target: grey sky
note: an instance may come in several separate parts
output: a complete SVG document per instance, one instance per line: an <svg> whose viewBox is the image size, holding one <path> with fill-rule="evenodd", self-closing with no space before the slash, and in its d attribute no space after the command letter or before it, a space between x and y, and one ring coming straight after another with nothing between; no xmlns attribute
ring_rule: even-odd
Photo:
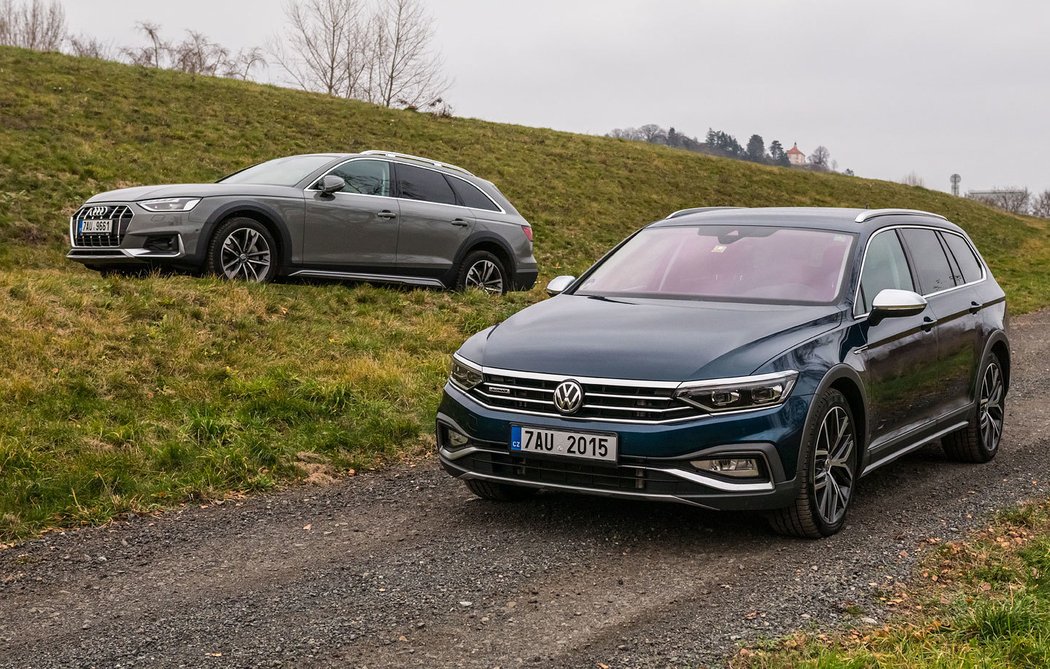
<svg viewBox="0 0 1050 669"><path fill-rule="evenodd" d="M702 138L708 127L727 130L744 145L752 132L810 152L818 143L827 146L841 169L852 168L858 175L897 180L914 170L933 188L947 190L950 173L961 173L963 190L1015 185L1039 191L1050 188L1050 114L1050 3L1040 0L608 0L601 2L474 0L428 0L441 52L454 83L447 96L457 115L596 134L651 122ZM191 27L232 48L264 44L283 26L282 0L181 0L177 2L130 0L64 0L71 29L122 44L140 41L133 28L137 20L154 20L173 38Z"/></svg>

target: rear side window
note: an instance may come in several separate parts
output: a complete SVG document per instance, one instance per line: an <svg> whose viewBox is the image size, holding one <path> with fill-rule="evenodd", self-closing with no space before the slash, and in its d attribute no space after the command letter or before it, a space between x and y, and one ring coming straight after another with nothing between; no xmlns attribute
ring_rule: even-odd
<svg viewBox="0 0 1050 669"><path fill-rule="evenodd" d="M860 301L863 306L863 312L870 312L872 302L877 294L885 289L894 289L915 291L914 285L906 257L896 232L891 230L876 234L870 241L863 266L861 281Z"/></svg>
<svg viewBox="0 0 1050 669"><path fill-rule="evenodd" d="M451 186L441 173L431 170L406 165L398 164L396 171L400 197L408 199L456 205L456 198Z"/></svg>
<svg viewBox="0 0 1050 669"><path fill-rule="evenodd" d="M460 202L465 206L477 209L492 211L499 211L499 208L482 192L476 186L456 177L447 177L448 181L459 198Z"/></svg>
<svg viewBox="0 0 1050 669"><path fill-rule="evenodd" d="M935 231L929 229L907 228L901 231L905 242L916 265L916 275L921 288L921 292L925 295L952 288L956 285L953 279L953 274L947 257Z"/></svg>
<svg viewBox="0 0 1050 669"><path fill-rule="evenodd" d="M390 165L387 161L367 160L354 160L339 166L332 170L329 174L341 177L346 181L346 185L341 192L348 193L383 196L390 196Z"/></svg>
<svg viewBox="0 0 1050 669"><path fill-rule="evenodd" d="M942 237L958 265L962 275L962 283L971 283L981 279L983 272L979 261L972 248L963 237L950 233L944 233Z"/></svg>

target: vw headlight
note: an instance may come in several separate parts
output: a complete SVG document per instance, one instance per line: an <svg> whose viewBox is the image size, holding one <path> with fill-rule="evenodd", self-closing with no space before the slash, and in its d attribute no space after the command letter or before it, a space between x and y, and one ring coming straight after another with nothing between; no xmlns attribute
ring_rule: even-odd
<svg viewBox="0 0 1050 669"><path fill-rule="evenodd" d="M200 202L201 198L166 198L140 202L139 205L148 211L155 212L185 212L191 210Z"/></svg>
<svg viewBox="0 0 1050 669"><path fill-rule="evenodd" d="M796 382L798 375L798 371L787 371L776 373L736 378L681 383L674 396L691 405L712 413L764 408L781 404L786 400Z"/></svg>
<svg viewBox="0 0 1050 669"><path fill-rule="evenodd" d="M469 391L481 383L484 377L481 368L460 357L453 355L450 376L450 381L461 389Z"/></svg>

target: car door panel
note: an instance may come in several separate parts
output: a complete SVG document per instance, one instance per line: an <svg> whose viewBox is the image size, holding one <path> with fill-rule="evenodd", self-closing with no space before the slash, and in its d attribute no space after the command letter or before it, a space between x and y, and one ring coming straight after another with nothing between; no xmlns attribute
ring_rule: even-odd
<svg viewBox="0 0 1050 669"><path fill-rule="evenodd" d="M396 262L400 205L395 198L339 193L329 196L313 191L307 199L303 263L336 268L393 267Z"/></svg>
<svg viewBox="0 0 1050 669"><path fill-rule="evenodd" d="M442 276L450 270L458 251L475 227L475 216L470 209L457 205L458 200L450 184L439 171L398 163L395 168L398 191L401 205L401 218L397 252L397 263L400 273L425 276Z"/></svg>

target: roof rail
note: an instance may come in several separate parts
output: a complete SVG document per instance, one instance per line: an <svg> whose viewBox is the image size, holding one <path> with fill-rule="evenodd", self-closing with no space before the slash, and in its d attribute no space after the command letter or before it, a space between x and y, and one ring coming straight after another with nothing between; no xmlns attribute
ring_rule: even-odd
<svg viewBox="0 0 1050 669"><path fill-rule="evenodd" d="M667 216L665 220L676 218L687 215L711 211L733 209L738 209L742 207L726 206L711 206L709 207L701 207L684 209L676 211Z"/></svg>
<svg viewBox="0 0 1050 669"><path fill-rule="evenodd" d="M444 168L460 172L472 176L476 176L464 168L427 158L396 152L377 150L362 151L360 155L378 155L426 164L431 166Z"/></svg>
<svg viewBox="0 0 1050 669"><path fill-rule="evenodd" d="M928 216L948 220L945 216L927 211L908 209L874 209L864 211L856 217L855 222L862 223L881 216L897 215Z"/></svg>

